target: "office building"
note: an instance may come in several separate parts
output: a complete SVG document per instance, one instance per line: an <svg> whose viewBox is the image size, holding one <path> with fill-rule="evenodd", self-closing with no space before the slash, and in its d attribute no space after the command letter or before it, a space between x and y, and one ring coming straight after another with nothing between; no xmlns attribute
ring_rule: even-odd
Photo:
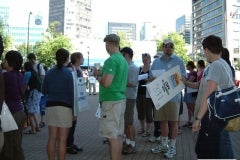
<svg viewBox="0 0 240 160"><path fill-rule="evenodd" d="M221 37L223 42L224 47L227 47L230 53L230 58L232 62L235 62L240 56L239 50L240 46L240 0L192 0L192 20L193 34L192 32L193 40L192 42L193 46L193 53L200 54L204 52L201 46L202 40L209 35L215 35Z"/></svg>
<svg viewBox="0 0 240 160"><path fill-rule="evenodd" d="M56 31L61 33L68 37L72 40L74 41L78 39L82 39L87 38L90 36L91 32L91 19L92 13L91 4L92 0L49 0L49 25L53 22L58 21L61 25L57 26Z"/></svg>
<svg viewBox="0 0 240 160"><path fill-rule="evenodd" d="M163 34L164 33L158 25L154 23L150 22L144 22L144 23L140 31L140 41L155 41L155 40L160 38Z"/></svg>
<svg viewBox="0 0 240 160"><path fill-rule="evenodd" d="M136 40L136 24L134 23L122 23L112 22L108 22L108 34L118 34L118 32L120 32L125 33L128 39L131 40Z"/></svg>
<svg viewBox="0 0 240 160"><path fill-rule="evenodd" d="M191 44L191 36L190 31L191 33L191 27L190 22L191 24L190 17L191 16L182 15L184 16L182 16L176 20L176 32L183 36L183 38L185 41L185 43L190 44Z"/></svg>
<svg viewBox="0 0 240 160"><path fill-rule="evenodd" d="M4 33L5 35L9 35L12 38L13 42L13 46L15 46L15 47L19 45L26 44L27 42L27 38L28 28L27 24L24 26L20 24L18 25L9 24L9 21L13 20L11 19L13 18L17 18L12 15L11 17L10 15L11 13L9 12L10 8L9 4L7 3L1 3L2 6L0 8L0 17L3 24ZM39 14L35 16L31 14L29 18L29 42L30 45L34 45L36 42L44 40L43 39L45 30L41 24L42 18Z"/></svg>

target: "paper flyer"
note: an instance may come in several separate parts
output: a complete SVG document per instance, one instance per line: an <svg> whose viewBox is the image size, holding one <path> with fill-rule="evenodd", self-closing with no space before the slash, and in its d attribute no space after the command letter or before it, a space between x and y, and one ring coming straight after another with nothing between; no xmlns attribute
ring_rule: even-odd
<svg viewBox="0 0 240 160"><path fill-rule="evenodd" d="M181 76L180 67L178 66L175 67L163 73L153 81L146 86L150 96L153 101L154 104L156 109L158 110L159 109L170 100L184 89L185 87L184 83L181 80Z"/></svg>

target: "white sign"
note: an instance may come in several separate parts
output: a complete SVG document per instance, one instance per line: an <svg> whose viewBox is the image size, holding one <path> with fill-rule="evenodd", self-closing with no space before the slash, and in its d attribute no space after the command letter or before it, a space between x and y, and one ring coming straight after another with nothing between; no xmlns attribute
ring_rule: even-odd
<svg viewBox="0 0 240 160"><path fill-rule="evenodd" d="M181 80L181 76L180 67L178 66L175 67L163 73L153 81L151 83L147 84L147 89L150 96L153 101L154 104L156 109L158 110L159 109L170 100L184 89L185 87L184 83Z"/></svg>

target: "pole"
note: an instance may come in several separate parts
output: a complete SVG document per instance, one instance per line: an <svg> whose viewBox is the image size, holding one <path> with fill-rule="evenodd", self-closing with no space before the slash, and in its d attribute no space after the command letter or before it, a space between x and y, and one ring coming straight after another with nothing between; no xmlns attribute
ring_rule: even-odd
<svg viewBox="0 0 240 160"><path fill-rule="evenodd" d="M89 45L87 48L88 60L88 72L90 68L89 67Z"/></svg>
<svg viewBox="0 0 240 160"><path fill-rule="evenodd" d="M26 54L30 53L29 52L29 35L30 21L30 17L32 13L33 12L29 12L28 18L28 22L27 33L27 48L26 52L28 52Z"/></svg>

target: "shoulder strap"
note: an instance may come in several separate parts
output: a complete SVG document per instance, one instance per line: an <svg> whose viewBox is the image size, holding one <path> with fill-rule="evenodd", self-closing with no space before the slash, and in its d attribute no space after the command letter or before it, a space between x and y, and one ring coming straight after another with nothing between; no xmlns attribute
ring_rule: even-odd
<svg viewBox="0 0 240 160"><path fill-rule="evenodd" d="M232 85L235 86L235 84L234 82L233 79L230 74L231 72L228 72L227 66L224 63L221 63L223 66L224 69L225 69L225 73L227 73L227 75L229 77L230 81L229 81L229 84L231 84ZM221 90L218 84L218 89L219 91ZM230 67L229 68L230 68ZM231 70L231 69L230 69Z"/></svg>
<svg viewBox="0 0 240 160"><path fill-rule="evenodd" d="M40 64L42 63L38 63L37 66L37 70L39 76L40 74Z"/></svg>

